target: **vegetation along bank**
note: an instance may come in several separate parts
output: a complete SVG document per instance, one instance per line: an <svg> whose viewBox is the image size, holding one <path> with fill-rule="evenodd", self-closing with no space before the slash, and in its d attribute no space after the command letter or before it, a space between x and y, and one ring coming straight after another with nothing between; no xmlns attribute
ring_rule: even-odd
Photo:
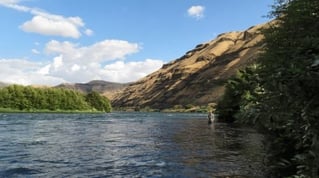
<svg viewBox="0 0 319 178"><path fill-rule="evenodd" d="M319 177L319 74L319 1L309 0L278 0L273 10L270 15L277 20L270 28L262 31L265 37L264 42L264 51L259 57L256 63L239 72L235 77L228 81L223 99L218 102L217 109L220 120L228 122L238 122L254 126L266 136L267 165L271 170L272 177L309 177L314 178Z"/></svg>
<svg viewBox="0 0 319 178"><path fill-rule="evenodd" d="M0 111L7 112L11 111L30 112L111 112L112 107L109 100L105 97L94 91L87 94L72 90L57 88L36 88L29 86L12 85L0 89Z"/></svg>

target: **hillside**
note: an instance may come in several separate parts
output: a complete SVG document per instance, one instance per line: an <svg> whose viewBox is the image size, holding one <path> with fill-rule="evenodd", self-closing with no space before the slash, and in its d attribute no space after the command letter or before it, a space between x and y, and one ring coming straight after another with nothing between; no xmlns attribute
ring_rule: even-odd
<svg viewBox="0 0 319 178"><path fill-rule="evenodd" d="M129 85L127 84L123 84L110 82L99 80L94 80L87 83L77 83L73 84L65 83L54 87L59 88L71 89L83 92L84 93L88 93L92 91L95 91L101 94L102 94L110 99L112 99L114 94L118 93L120 91L127 86Z"/></svg>
<svg viewBox="0 0 319 178"><path fill-rule="evenodd" d="M197 45L194 49L187 52L181 57L165 65L157 71L143 78L135 83L131 84L121 92L115 95L111 102L114 107L148 107L160 109L169 108L178 105L206 105L209 103L215 103L222 95L224 91L224 87L226 80L236 73L237 70L251 63L255 60L263 45L260 41L264 38L259 29L269 27L269 23L255 26L241 32L232 32L221 34L215 39L206 43Z"/></svg>

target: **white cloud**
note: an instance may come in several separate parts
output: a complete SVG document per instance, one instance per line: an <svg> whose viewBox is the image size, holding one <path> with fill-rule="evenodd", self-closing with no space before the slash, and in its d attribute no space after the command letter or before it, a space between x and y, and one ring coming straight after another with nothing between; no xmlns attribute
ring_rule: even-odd
<svg viewBox="0 0 319 178"><path fill-rule="evenodd" d="M130 82L135 81L160 68L164 62L160 60L148 59L141 61L132 61L128 62L124 60L130 55L141 51L141 46L137 43L133 43L122 40L105 40L89 45L84 46L79 44L68 41L61 41L51 40L45 46L44 51L51 60L44 62L37 62L25 59L0 59L0 81L11 83L15 83L27 85L32 84L38 84L55 85L67 82L87 82L96 79L117 82ZM30 32L45 35L61 36L71 38L78 38L84 35L90 36L94 34L93 30L86 28L83 20L79 17L66 17L59 15L49 13L42 10L21 5L19 0L0 0L0 6L4 6L21 12L30 13L33 17L24 23L19 27L26 32ZM34 42L35 48L30 51L35 54L40 54L39 48L40 43Z"/></svg>
<svg viewBox="0 0 319 178"><path fill-rule="evenodd" d="M204 17L204 15L205 7L203 6L198 5L196 6L192 6L188 9L187 13L188 11L188 15L197 19L200 19Z"/></svg>
<svg viewBox="0 0 319 178"><path fill-rule="evenodd" d="M0 0L0 4L7 4L16 3L20 1L18 0Z"/></svg>
<svg viewBox="0 0 319 178"><path fill-rule="evenodd" d="M75 38L79 38L81 35L80 31L78 30L78 26L65 19L58 20L54 19L50 19L46 17L37 15L33 17L31 21L28 21L21 25L20 27L23 31L28 32L38 33L44 35L49 35L67 37Z"/></svg>
<svg viewBox="0 0 319 178"><path fill-rule="evenodd" d="M81 68L79 65L75 64L71 67L71 69L74 73L75 72L80 70Z"/></svg>
<svg viewBox="0 0 319 178"><path fill-rule="evenodd" d="M104 80L114 82L133 82L159 69L164 63L162 60L147 59L143 61L128 62L120 61L115 61L114 63L103 66L101 64L90 62L86 64L66 63L62 60L62 56L57 56L52 62L48 64L33 62L21 59L0 59L0 77L2 82L11 83L16 83L26 85L34 84L41 85L49 85L53 86L62 83L87 82L93 80Z"/></svg>
<svg viewBox="0 0 319 178"><path fill-rule="evenodd" d="M134 73L128 74L128 76L124 76L123 74L114 74L115 73L119 73L123 71L113 72L115 71L110 72L103 67L102 64L109 61L120 60L121 63L128 55L138 52L140 50L140 46L136 43L131 43L127 41L119 40L104 40L88 46L82 46L67 41L61 42L53 40L46 44L45 49L46 53L56 55L53 60L49 67L47 66L42 69L42 73L47 72L51 75L58 77L63 78L68 81L77 82L83 82L95 79L107 80L116 82L125 82L130 81L137 80L136 76L142 76ZM139 69L131 72L144 71ZM122 75L122 78L116 77ZM109 76L110 73L113 75Z"/></svg>
<svg viewBox="0 0 319 178"><path fill-rule="evenodd" d="M95 33L90 29L86 29L84 33L88 36L91 36Z"/></svg>
<svg viewBox="0 0 319 178"><path fill-rule="evenodd" d="M20 59L0 59L0 77L2 82L11 83L21 84L25 85L36 84L41 85L45 84L50 85L55 85L58 83L62 83L67 82L61 78L56 77L43 74L41 74L37 71L43 66L43 64L29 61L28 60Z"/></svg>
<svg viewBox="0 0 319 178"><path fill-rule="evenodd" d="M90 46L82 46L82 47L77 44L72 43L67 41L61 42L53 40L46 44L45 51L49 54L61 54L66 61L73 62L77 62L81 63L82 62L87 63L88 61L93 62L102 62L119 59L125 59L126 56L137 52L140 50L140 46L136 43L130 43L126 41L120 40L105 40L94 44Z"/></svg>
<svg viewBox="0 0 319 178"><path fill-rule="evenodd" d="M41 67L35 72L41 75L48 75L50 70L51 65L49 64L47 65L46 65L42 67Z"/></svg>
<svg viewBox="0 0 319 178"><path fill-rule="evenodd" d="M53 60L53 61L52 65L54 69L57 69L63 66L63 56L62 55L55 57Z"/></svg>
<svg viewBox="0 0 319 178"><path fill-rule="evenodd" d="M33 54L40 54L40 53L37 49L33 49L31 50Z"/></svg>
<svg viewBox="0 0 319 178"><path fill-rule="evenodd" d="M101 70L103 77L109 81L115 81L128 82L135 81L157 70L161 68L164 63L162 60L148 59L144 60L146 61L130 62L126 63L123 61L118 61L112 64L106 65L102 71Z"/></svg>
<svg viewBox="0 0 319 178"><path fill-rule="evenodd" d="M20 5L18 0L0 0L0 5L19 11L26 12L34 15L32 19L23 23L20 27L23 31L28 32L36 33L44 35L62 36L63 37L78 38L82 35L81 30L83 28L84 34L89 36L93 34L93 30L85 28L85 24L81 18L76 16L77 17L66 17L59 15L49 13L44 11L37 8L33 8L21 5Z"/></svg>
<svg viewBox="0 0 319 178"><path fill-rule="evenodd" d="M25 6L18 5L18 3L21 1L19 0L0 0L0 5L10 8L14 9L19 11L26 12L30 11L31 9Z"/></svg>
<svg viewBox="0 0 319 178"><path fill-rule="evenodd" d="M137 80L160 68L165 63L161 60L148 59L141 61L134 61L126 62L125 60L128 55L138 52L141 48L138 44L120 40L106 40L87 46L83 46L66 41L62 42L52 40L46 44L45 50L48 55L52 57L52 60L45 62L36 62L24 59L0 59L0 80L4 82L22 84L26 85L33 84L38 84L55 85L67 82L87 82L93 80L103 80L115 82L132 82Z"/></svg>

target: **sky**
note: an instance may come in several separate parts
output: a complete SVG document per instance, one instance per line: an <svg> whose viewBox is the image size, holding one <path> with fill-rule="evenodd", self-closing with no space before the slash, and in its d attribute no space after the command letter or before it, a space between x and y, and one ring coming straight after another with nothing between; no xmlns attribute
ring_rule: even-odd
<svg viewBox="0 0 319 178"><path fill-rule="evenodd" d="M270 21L265 17L271 9L274 0L136 0L0 0L0 81L7 83L13 83L25 85L46 85L53 86L62 83L84 83L93 80L102 80L122 83L133 82L161 68L163 64L170 62L184 55L186 51L193 49L196 45L213 40L219 34L232 31L241 31L255 25Z"/></svg>

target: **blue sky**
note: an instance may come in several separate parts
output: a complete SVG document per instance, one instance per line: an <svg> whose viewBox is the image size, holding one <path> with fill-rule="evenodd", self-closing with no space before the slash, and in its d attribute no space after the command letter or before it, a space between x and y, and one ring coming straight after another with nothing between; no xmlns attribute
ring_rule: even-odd
<svg viewBox="0 0 319 178"><path fill-rule="evenodd" d="M260 1L252 0L0 0L1 31L0 36L0 81L9 83L45 85L55 85L61 83L87 82L91 80L103 80L122 83L135 81L158 69L164 64L181 56L187 51L194 48L198 44L212 40L219 34L224 32L245 30L251 26L263 23L270 20L264 17L270 10L274 0L264 0Z"/></svg>

